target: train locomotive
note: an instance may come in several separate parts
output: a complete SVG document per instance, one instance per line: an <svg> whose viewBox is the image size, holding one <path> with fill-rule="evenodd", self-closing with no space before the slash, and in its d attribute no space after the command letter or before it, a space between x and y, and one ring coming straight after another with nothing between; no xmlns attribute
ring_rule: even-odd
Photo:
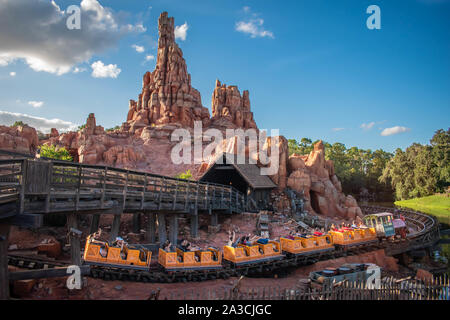
<svg viewBox="0 0 450 320"><path fill-rule="evenodd" d="M279 241L264 239L245 244L225 245L222 250L212 247L205 250L187 251L178 248L169 251L159 248L157 261L160 268L167 272L220 269L226 266L236 267L283 259L287 257L312 255L321 252L331 252L341 250L350 250L355 247L363 247L378 243L383 240L390 239L396 235L392 214L384 213L380 215L365 216L367 227L344 227L339 229L335 228L324 234L317 232L308 235L280 237ZM83 257L85 264L127 269L150 270L152 252L141 246L124 244L117 246L111 245L107 242L96 240L90 235L87 239ZM397 237L406 238L406 232L397 232ZM406 228L404 224L396 224L400 228ZM392 226L392 231L389 227L389 222Z"/></svg>

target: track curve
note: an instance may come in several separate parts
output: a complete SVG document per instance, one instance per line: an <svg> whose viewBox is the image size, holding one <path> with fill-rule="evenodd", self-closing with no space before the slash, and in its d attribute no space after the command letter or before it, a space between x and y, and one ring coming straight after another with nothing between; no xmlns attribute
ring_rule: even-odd
<svg viewBox="0 0 450 320"><path fill-rule="evenodd" d="M360 206L364 214L382 212L401 213L405 218L407 227L413 231L408 234L407 239L397 240L393 242L383 241L379 243L358 246L347 250L337 249L331 252L314 252L307 256L287 256L281 260L234 267L226 263L223 268L218 270L203 270L168 272L164 271L161 266L153 266L147 271L143 271L95 266L91 266L91 277L109 280L117 280L162 283L197 281L211 280L220 278L225 279L234 276L262 275L271 274L287 268L293 268L311 264L321 261L382 249L388 250L390 254L396 254L434 245L439 239L439 224L436 218L421 212L396 208L392 208L373 206ZM53 267L70 264L65 262L53 261L47 261L40 259L14 255L9 255L9 264L25 268L37 268L41 266Z"/></svg>

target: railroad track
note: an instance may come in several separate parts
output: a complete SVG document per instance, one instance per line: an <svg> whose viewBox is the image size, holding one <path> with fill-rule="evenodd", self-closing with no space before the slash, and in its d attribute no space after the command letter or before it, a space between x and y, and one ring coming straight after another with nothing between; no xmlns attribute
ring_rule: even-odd
<svg viewBox="0 0 450 320"><path fill-rule="evenodd" d="M233 266L225 262L223 268L215 270L198 270L167 272L160 266L152 266L146 271L98 266L91 266L90 277L108 280L136 281L140 282L165 283L212 280L217 279L225 279L236 276L256 276L273 275L286 269L300 267L322 261L369 252L385 248L391 252L404 252L418 247L422 248L435 244L439 239L438 223L435 218L422 213L406 210L397 210L404 215L407 223L415 232L408 235L407 239L397 240L393 242L384 240L379 242L357 246L346 249L338 248L330 252L314 252L309 255L299 256L286 255L284 259L251 264L243 266ZM16 255L8 255L9 264L24 268L34 269L67 266L68 262L53 261ZM363 212L368 213L382 210L392 212L395 208L372 207L362 206Z"/></svg>

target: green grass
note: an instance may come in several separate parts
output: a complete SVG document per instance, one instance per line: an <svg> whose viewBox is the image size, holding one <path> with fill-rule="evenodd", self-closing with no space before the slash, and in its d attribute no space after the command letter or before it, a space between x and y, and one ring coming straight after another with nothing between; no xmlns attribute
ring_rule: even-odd
<svg viewBox="0 0 450 320"><path fill-rule="evenodd" d="M409 208L436 216L442 223L450 224L450 197L442 195L427 196L429 197L416 198L408 200L396 201L395 204L396 206L405 207Z"/></svg>

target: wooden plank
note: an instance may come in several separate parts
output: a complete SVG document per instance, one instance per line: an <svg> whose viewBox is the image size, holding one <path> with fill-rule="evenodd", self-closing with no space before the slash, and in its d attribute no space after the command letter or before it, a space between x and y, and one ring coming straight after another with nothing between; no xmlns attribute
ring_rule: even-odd
<svg viewBox="0 0 450 320"><path fill-rule="evenodd" d="M151 243L155 243L156 241L156 223L155 218L156 220L156 215L153 213L148 213L147 216L147 228L146 237L147 241Z"/></svg>
<svg viewBox="0 0 450 320"><path fill-rule="evenodd" d="M9 299L9 291L8 270L8 259L7 255L8 247L8 239L10 231L10 225L3 220L3 222L0 222L0 300L5 300Z"/></svg>
<svg viewBox="0 0 450 320"><path fill-rule="evenodd" d="M43 226L43 219L44 215L40 214L35 214L21 213L23 214L18 214L12 217L10 221L11 225L23 227L28 228L39 228Z"/></svg>
<svg viewBox="0 0 450 320"><path fill-rule="evenodd" d="M99 214L92 214L91 217L90 234L97 232L99 228L100 216Z"/></svg>
<svg viewBox="0 0 450 320"><path fill-rule="evenodd" d="M21 166L22 167L21 172L22 172L21 179L20 197L19 206L19 213L24 213L25 205L25 184L27 168L26 160L23 160Z"/></svg>
<svg viewBox="0 0 450 320"><path fill-rule="evenodd" d="M163 213L159 213L157 214L158 224L158 232L159 242L162 246L164 243L167 239L166 227L165 214Z"/></svg>
<svg viewBox="0 0 450 320"><path fill-rule="evenodd" d="M123 195L123 208L121 209L125 209L126 205L127 193L128 185L128 181L129 173L127 170L126 175L126 181L124 186Z"/></svg>
<svg viewBox="0 0 450 320"><path fill-rule="evenodd" d="M163 176L162 181L162 183L159 190L158 205L158 209L161 209L161 204L162 196L163 188L165 184L165 179Z"/></svg>
<svg viewBox="0 0 450 320"><path fill-rule="evenodd" d="M176 205L178 190L179 186L179 182L177 179L176 187L173 199L173 203L172 210L174 210Z"/></svg>
<svg viewBox="0 0 450 320"><path fill-rule="evenodd" d="M111 242L115 241L118 235L119 235L120 227L121 214L116 214L118 215L114 215L112 226L111 228L110 239Z"/></svg>
<svg viewBox="0 0 450 320"><path fill-rule="evenodd" d="M71 260L74 265L76 265L80 266L81 264L81 250L80 237L72 232L71 233L71 228L76 229L78 228L78 216L76 213L72 213L67 215L67 225L69 233L70 248L71 256Z"/></svg>
<svg viewBox="0 0 450 320"><path fill-rule="evenodd" d="M29 270L10 272L8 276L10 281L23 280L33 279L52 278L56 278L69 276L70 274L67 273L67 267L54 267L56 268L45 269ZM90 274L90 266L84 265L80 267L80 276L86 276Z"/></svg>
<svg viewBox="0 0 450 320"><path fill-rule="evenodd" d="M77 176L78 181L76 189L76 201L75 210L77 211L79 210L80 194L82 171L82 166L79 166L78 169L78 178Z"/></svg>
<svg viewBox="0 0 450 320"><path fill-rule="evenodd" d="M143 187L141 198L141 209L143 209L144 208L145 196L146 191L147 187L147 174L145 174L144 177L144 183L142 189Z"/></svg>

